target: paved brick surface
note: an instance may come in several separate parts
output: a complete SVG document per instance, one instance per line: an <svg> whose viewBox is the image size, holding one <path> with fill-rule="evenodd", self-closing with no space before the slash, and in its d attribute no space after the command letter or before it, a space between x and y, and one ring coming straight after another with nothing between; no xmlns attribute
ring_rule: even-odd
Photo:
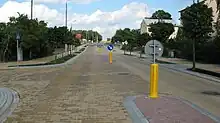
<svg viewBox="0 0 220 123"><path fill-rule="evenodd" d="M146 96L141 96L136 98L135 102L137 106L144 115L149 121L151 123L216 123L212 119L205 115L204 115L189 105L178 99L170 96L162 96L159 98L155 99L151 99Z"/></svg>
<svg viewBox="0 0 220 123"><path fill-rule="evenodd" d="M146 82L138 76L131 73L126 69L122 67L117 63L109 64L107 53L104 49L103 53L99 53L93 48L88 48L84 55L80 56L73 64L67 67L45 68L22 69L8 70L0 70L0 87L7 87L12 88L19 92L21 100L18 106L12 114L7 120L6 123L132 123L123 105L123 101L125 97L134 95L143 94L147 89Z"/></svg>

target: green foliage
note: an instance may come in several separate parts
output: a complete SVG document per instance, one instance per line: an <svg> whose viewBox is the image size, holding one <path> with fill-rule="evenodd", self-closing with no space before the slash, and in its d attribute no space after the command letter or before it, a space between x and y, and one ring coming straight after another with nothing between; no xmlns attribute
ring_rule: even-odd
<svg viewBox="0 0 220 123"><path fill-rule="evenodd" d="M127 41L128 43L128 45L123 47L123 48L128 50L130 51L134 50L132 49L138 45L138 38L140 35L140 30L138 29L132 29L132 30L128 28L126 28L122 30L122 29L117 30L115 34L112 38L112 41L113 43L118 41L121 42Z"/></svg>
<svg viewBox="0 0 220 123"><path fill-rule="evenodd" d="M153 13L151 18L154 19L172 19L171 14L167 12L166 12L163 10L157 10L157 11Z"/></svg>
<svg viewBox="0 0 220 123"><path fill-rule="evenodd" d="M33 58L37 58L46 56L51 55L56 48L64 48L65 43L74 45L79 47L81 40L75 38L75 34L79 33L82 34L82 38L86 38L95 41L97 38L100 42L102 39L102 37L98 32L82 30L74 30L70 29L70 30L65 27L47 27L47 23L43 21L39 21L38 19L31 19L33 20L28 19L27 15L22 14L18 13L20 17L10 17L8 23L0 23L0 61L7 61L16 60L17 55L16 46L16 33L19 32L21 38L19 41L19 45L22 47L24 60L28 60Z"/></svg>
<svg viewBox="0 0 220 123"><path fill-rule="evenodd" d="M137 38L138 46L140 47L145 46L147 42L151 40L151 36L147 33L142 33L144 34L139 34L139 36Z"/></svg>
<svg viewBox="0 0 220 123"><path fill-rule="evenodd" d="M174 32L174 28L173 24L169 23L165 23L159 22L160 23L151 24L150 27L149 32L150 30L152 39L155 39L162 42L164 45L168 39L173 32Z"/></svg>
<svg viewBox="0 0 220 123"><path fill-rule="evenodd" d="M213 49L216 49L213 44L210 33L214 32L213 31L212 20L213 22L212 15L212 9L203 3L205 2L199 2L201 3L196 3L186 8L185 10L181 11L181 18L182 26L183 26L178 35L176 40L179 47L179 50L182 58L183 57L192 60L193 53L192 50L193 41L195 41L195 47L196 51L195 52L197 61L210 62L216 61L211 58L211 54L209 53L213 52Z"/></svg>
<svg viewBox="0 0 220 123"><path fill-rule="evenodd" d="M213 32L212 23L213 19L212 18L212 8L208 8L208 6L203 3L205 2L201 2L192 5L181 12L181 19L180 17L183 27L183 31L186 36L191 39L197 39L197 42L201 42L208 41L208 40L210 37L209 33Z"/></svg>

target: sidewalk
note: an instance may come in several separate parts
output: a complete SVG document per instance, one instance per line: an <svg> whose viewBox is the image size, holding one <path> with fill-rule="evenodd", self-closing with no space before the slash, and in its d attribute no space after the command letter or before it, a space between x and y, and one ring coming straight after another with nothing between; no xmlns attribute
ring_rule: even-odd
<svg viewBox="0 0 220 123"><path fill-rule="evenodd" d="M193 67L192 66L192 62L191 61L183 60L185 59L173 58L161 58L157 60L168 62L177 64L181 64L188 67L189 68ZM205 69L203 70L212 71L220 74L220 65L216 64L206 64L196 63L196 68Z"/></svg>
<svg viewBox="0 0 220 123"><path fill-rule="evenodd" d="M196 72L188 70L187 69L192 67L192 63L186 60L173 58L160 58L159 61L168 62L166 63L159 63L161 67L167 68L171 70L180 72L192 75L193 76L199 77L205 79L212 81L219 82L220 84L220 78L218 77L217 77L203 73ZM206 64L196 63L196 67L200 69L202 69L216 73L214 72L216 72L220 74L220 65ZM150 65L151 61L150 59L147 55L143 54L142 53L142 58L144 58L144 61L148 62ZM133 52L131 53L133 56L140 57L140 54L137 52ZM116 52L119 53L123 54L125 52L116 47ZM126 54L130 54L127 50ZM168 64L168 63L172 63L173 64Z"/></svg>
<svg viewBox="0 0 220 123"><path fill-rule="evenodd" d="M49 62L56 59L55 58L55 57L59 58L63 56L62 55L64 56L70 54L70 52L73 52L71 53L78 51L86 45L88 44L84 44L79 46L75 49L77 50L70 51L58 54L56 54L51 56L35 59L26 61L14 62L0 63L0 70L3 69L3 70L6 69L12 69L7 67L9 66L13 66L19 64L19 65L30 64L43 64Z"/></svg>
<svg viewBox="0 0 220 123"><path fill-rule="evenodd" d="M141 96L133 97L129 97L125 99L124 105L129 113L130 116L135 123L196 123L219 123L220 119L217 117L204 110L192 103L183 99L166 95L160 97L156 99L151 99L148 97L143 95Z"/></svg>

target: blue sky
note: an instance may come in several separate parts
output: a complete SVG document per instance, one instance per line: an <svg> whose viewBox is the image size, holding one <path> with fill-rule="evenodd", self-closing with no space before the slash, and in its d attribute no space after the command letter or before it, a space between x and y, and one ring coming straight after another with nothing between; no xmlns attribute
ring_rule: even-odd
<svg viewBox="0 0 220 123"><path fill-rule="evenodd" d="M179 15L178 11L182 9L191 4L192 4L193 0L69 0L68 5L68 27L72 26L77 29L93 29L98 31L104 35L109 36L113 34L116 29L121 28L129 27L130 28L139 28L140 23L143 17L147 15L145 12L151 14L158 9L162 9L170 13L175 21L179 20ZM64 21L64 12L65 4L63 4L64 0L34 0L35 2L34 16L38 18L43 20L48 21L49 25L63 25ZM0 0L0 14L1 16L0 21L7 21L9 16L16 16L17 12L24 13L30 15L30 0ZM83 4L78 2L84 2Z"/></svg>

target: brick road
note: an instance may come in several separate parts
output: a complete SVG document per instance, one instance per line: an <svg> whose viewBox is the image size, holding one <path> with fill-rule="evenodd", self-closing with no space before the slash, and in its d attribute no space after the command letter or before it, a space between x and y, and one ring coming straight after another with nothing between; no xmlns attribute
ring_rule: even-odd
<svg viewBox="0 0 220 123"><path fill-rule="evenodd" d="M7 119L6 123L71 123L130 123L131 121L123 105L123 101L126 96L138 95L146 92L148 88L146 82L138 76L131 73L125 68L116 63L108 64L108 59L107 52L97 53L94 47L91 47L71 65L65 68L64 67L50 68L19 69L4 71L6 70L0 70L0 87L7 87L12 88L19 92L20 96L20 103L11 116Z"/></svg>

